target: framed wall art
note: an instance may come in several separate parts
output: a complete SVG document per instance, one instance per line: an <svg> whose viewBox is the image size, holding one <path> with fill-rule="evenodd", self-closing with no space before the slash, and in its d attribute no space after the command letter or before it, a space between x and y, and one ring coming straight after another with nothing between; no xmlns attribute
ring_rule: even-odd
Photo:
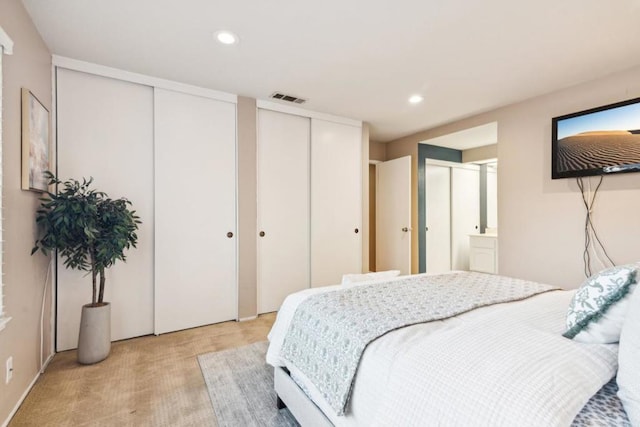
<svg viewBox="0 0 640 427"><path fill-rule="evenodd" d="M22 88L22 189L43 192L48 190L48 181L44 175L44 172L50 170L50 116L49 112L33 93L26 88Z"/></svg>

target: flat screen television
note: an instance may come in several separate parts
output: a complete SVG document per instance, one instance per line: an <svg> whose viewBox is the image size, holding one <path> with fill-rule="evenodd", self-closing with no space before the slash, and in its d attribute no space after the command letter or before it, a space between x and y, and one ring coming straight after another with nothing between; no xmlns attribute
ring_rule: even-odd
<svg viewBox="0 0 640 427"><path fill-rule="evenodd" d="M640 172L640 97L630 100L553 118L552 123L552 179L589 176L615 173Z"/></svg>

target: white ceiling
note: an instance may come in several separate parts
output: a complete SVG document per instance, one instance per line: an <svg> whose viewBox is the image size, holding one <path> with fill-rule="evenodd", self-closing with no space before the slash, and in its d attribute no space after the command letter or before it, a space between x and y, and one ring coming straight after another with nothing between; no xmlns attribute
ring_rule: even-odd
<svg viewBox="0 0 640 427"><path fill-rule="evenodd" d="M524 1L502 0L326 0L313 2L296 0L54 0L23 0L39 31L54 54L265 100L274 90L309 99L305 108L368 121L374 141L387 141L428 128L585 81L640 64L640 0L546 0ZM221 46L213 41L213 32L228 28L242 39L236 47ZM408 97L414 93L422 93L426 101L416 106L407 104Z"/></svg>

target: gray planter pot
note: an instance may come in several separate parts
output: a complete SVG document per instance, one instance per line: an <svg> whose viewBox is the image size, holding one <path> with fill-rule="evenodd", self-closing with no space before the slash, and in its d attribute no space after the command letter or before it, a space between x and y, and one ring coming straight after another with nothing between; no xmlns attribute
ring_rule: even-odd
<svg viewBox="0 0 640 427"><path fill-rule="evenodd" d="M82 310L78 346L78 362L82 364L93 364L101 361L107 358L109 354L111 345L111 308L110 303L105 303L103 306L93 307L89 304L83 306Z"/></svg>

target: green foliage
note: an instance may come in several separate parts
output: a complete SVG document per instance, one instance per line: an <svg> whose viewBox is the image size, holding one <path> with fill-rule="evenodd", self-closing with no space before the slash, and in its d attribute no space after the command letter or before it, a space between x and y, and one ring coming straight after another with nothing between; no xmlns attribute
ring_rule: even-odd
<svg viewBox="0 0 640 427"><path fill-rule="evenodd" d="M81 182L72 179L62 182L49 172L46 173L50 185L59 185L58 193L47 192L45 197L40 199L41 203L36 215L36 222L41 228L42 233L32 250L32 255L39 250L46 254L53 250L57 250L67 268L91 272L93 281L93 304L102 303L105 279L104 270L110 267L118 260L126 261L125 251L131 247L136 247L138 226L141 222L135 211L130 210L131 202L125 198L115 199L109 198L106 193L91 189L92 178ZM100 295L96 298L96 277L100 275Z"/></svg>

